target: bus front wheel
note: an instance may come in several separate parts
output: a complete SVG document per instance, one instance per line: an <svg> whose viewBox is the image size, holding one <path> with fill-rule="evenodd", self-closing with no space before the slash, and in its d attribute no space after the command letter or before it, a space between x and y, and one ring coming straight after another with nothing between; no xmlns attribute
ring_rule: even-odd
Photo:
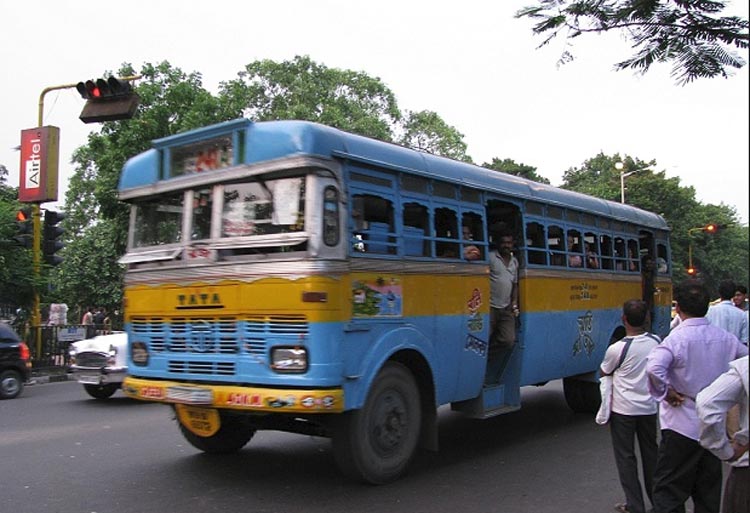
<svg viewBox="0 0 750 513"><path fill-rule="evenodd" d="M414 378L407 368L395 361L385 365L376 378L362 409L344 413L338 421L338 426L333 435L333 451L337 464L347 476L372 484L384 484L395 480L404 474L416 450L421 424L421 413L419 392Z"/></svg>
<svg viewBox="0 0 750 513"><path fill-rule="evenodd" d="M573 378L564 378L563 383L564 393L567 404L575 413L596 413L600 406L601 400L599 384L596 382L586 381Z"/></svg>
<svg viewBox="0 0 750 513"><path fill-rule="evenodd" d="M228 454L236 452L243 448L252 438L255 434L256 430L248 425L243 418L236 416L230 416L222 414L220 429L213 435L208 437L204 437L197 435L182 425L178 419L177 423L184 438L194 447L206 453L213 454Z"/></svg>

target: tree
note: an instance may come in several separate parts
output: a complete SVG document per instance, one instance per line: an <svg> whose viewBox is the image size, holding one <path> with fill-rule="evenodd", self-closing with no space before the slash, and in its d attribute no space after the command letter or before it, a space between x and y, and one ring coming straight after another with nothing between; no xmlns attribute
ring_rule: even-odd
<svg viewBox="0 0 750 513"><path fill-rule="evenodd" d="M529 165L516 163L514 160L508 158L501 160L498 158L493 158L491 162L485 162L482 167L498 171L528 179L539 183L550 184L550 181L537 173L537 168Z"/></svg>
<svg viewBox="0 0 750 513"><path fill-rule="evenodd" d="M17 199L18 195L18 188L10 187L7 183L8 169L0 163L0 306L4 305L27 308L32 304L35 284L35 277L33 271L32 256L30 250L20 247L13 239L17 229L15 221L15 216L21 206Z"/></svg>
<svg viewBox="0 0 750 513"><path fill-rule="evenodd" d="M365 136L387 141L392 141L392 129L401 117L394 93L378 79L361 72L331 68L316 63L307 56L296 56L293 60L280 62L263 60L250 63L238 74L238 78L220 83L220 94L222 107L225 113L232 113L236 117L242 115L258 121L285 119L292 119L313 121Z"/></svg>
<svg viewBox="0 0 750 513"><path fill-rule="evenodd" d="M617 70L632 69L645 74L655 62L672 63L672 75L682 86L698 78L728 77L730 68L739 69L747 63L734 49L746 50L748 46L748 20L734 16L718 17L727 5L724 1L699 0L538 0L538 4L524 8L515 15L519 18L527 17L538 21L532 30L537 34L549 34L540 46L544 46L561 33L566 33L568 41L587 33L598 33L612 31L623 32L636 51L631 57L614 65ZM566 50L561 57L562 64L573 59L572 54Z"/></svg>
<svg viewBox="0 0 750 513"><path fill-rule="evenodd" d="M400 129L402 133L398 140L400 144L413 149L466 162L472 162L471 157L466 154L467 146L463 140L464 136L455 127L448 125L436 112L424 110L419 112L407 111L403 118Z"/></svg>

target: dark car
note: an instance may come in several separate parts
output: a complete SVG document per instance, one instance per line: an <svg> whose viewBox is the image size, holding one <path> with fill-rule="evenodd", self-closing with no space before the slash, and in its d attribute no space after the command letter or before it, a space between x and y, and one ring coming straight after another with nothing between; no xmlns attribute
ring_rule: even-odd
<svg viewBox="0 0 750 513"><path fill-rule="evenodd" d="M30 351L28 347L10 326L0 323L0 399L9 399L17 397L22 391L25 384L29 378L31 371Z"/></svg>

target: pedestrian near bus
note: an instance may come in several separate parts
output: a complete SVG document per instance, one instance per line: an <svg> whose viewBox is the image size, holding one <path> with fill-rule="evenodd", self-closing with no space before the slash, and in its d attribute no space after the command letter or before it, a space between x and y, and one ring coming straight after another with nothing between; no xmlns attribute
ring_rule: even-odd
<svg viewBox="0 0 750 513"><path fill-rule="evenodd" d="M748 298L747 288L743 285L737 285L735 293L733 297L733 302L736 307L746 312L748 311L748 305L747 296Z"/></svg>
<svg viewBox="0 0 750 513"><path fill-rule="evenodd" d="M715 456L731 465L730 473L725 485L721 513L750 513L750 471L748 453L748 386L748 357L746 356L730 363L730 369L698 394L696 404L698 416L701 423L700 442L702 446L712 452ZM739 406L739 417L738 430L728 437L727 417L729 410Z"/></svg>
<svg viewBox="0 0 750 513"><path fill-rule="evenodd" d="M733 302L733 298L736 290L736 286L734 282L729 280L725 280L719 283L719 289L720 301L716 304L711 306L707 312L706 317L711 324L724 329L735 335L740 341L746 345L748 344L748 315L736 307Z"/></svg>
<svg viewBox="0 0 750 513"><path fill-rule="evenodd" d="M687 281L675 287L676 311L683 321L663 341L650 352L647 361L647 374L650 394L659 402L659 421L661 428L661 438L658 450L652 495L655 513L682 513L687 499L692 498L696 513L714 513L719 511L722 479L721 461L699 444L700 423L696 412L695 399L699 392L728 370L730 361L748 355L748 349L735 336L721 328L711 325L705 317L710 299L707 289L701 282Z"/></svg>
<svg viewBox="0 0 750 513"><path fill-rule="evenodd" d="M646 372L647 356L660 342L659 337L645 330L648 319L648 304L642 300L632 299L625 302L623 306L622 321L626 331L626 337L608 347L601 365L600 372L603 376L613 375L611 410L609 423L615 460L621 485L625 494L625 503L615 504L615 510L624 513L645 513L646 509L638 473L638 462L635 449L636 437L638 441L644 486L650 501L657 454L656 436L657 432L657 403L649 393Z"/></svg>

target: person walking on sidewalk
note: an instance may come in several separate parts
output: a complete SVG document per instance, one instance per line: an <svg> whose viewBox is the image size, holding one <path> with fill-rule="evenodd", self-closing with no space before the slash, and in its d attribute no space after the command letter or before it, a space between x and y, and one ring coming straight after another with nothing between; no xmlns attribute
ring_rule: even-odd
<svg viewBox="0 0 750 513"><path fill-rule="evenodd" d="M695 513L714 513L720 510L722 475L721 461L699 444L700 423L696 414L695 396L729 368L729 362L748 354L748 349L735 336L721 328L711 325L705 317L710 299L707 289L701 282L689 281L675 287L676 311L683 321L648 355L647 368L649 391L659 403L659 422L662 430L654 476L653 501L655 513L682 513L687 499L691 497L695 506Z"/></svg>
<svg viewBox="0 0 750 513"><path fill-rule="evenodd" d="M646 372L647 358L652 349L660 343L659 337L646 331L645 326L648 320L648 304L641 300L634 299L624 302L622 319L626 332L626 337L608 347L601 365L600 374L613 376L613 391L609 423L615 459L621 485L627 502L615 505L615 510L621 513L646 513L642 489L638 474L638 464L635 449L636 437L640 451L643 480L647 495L650 500L657 455L656 427L657 403L649 394Z"/></svg>

